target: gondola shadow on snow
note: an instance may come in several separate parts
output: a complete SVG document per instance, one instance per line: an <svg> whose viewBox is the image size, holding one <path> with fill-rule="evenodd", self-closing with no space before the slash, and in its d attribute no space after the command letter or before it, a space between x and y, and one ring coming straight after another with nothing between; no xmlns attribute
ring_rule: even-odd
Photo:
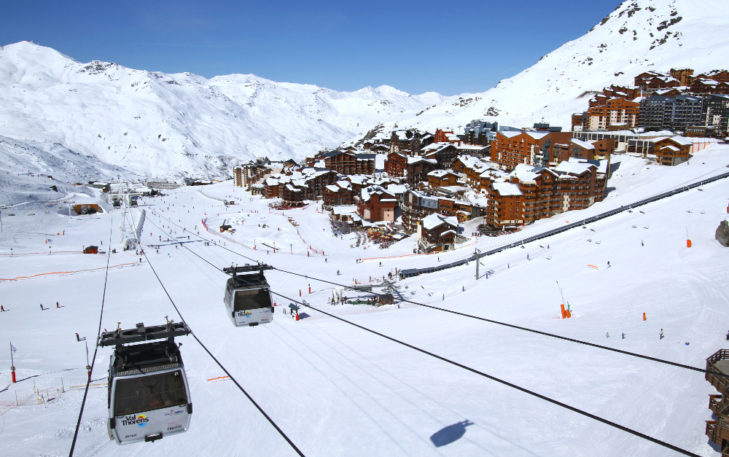
<svg viewBox="0 0 729 457"><path fill-rule="evenodd" d="M436 447L441 447L452 443L463 437L466 432L466 427L475 424L465 419L464 421L458 422L445 427L431 435L430 439Z"/></svg>

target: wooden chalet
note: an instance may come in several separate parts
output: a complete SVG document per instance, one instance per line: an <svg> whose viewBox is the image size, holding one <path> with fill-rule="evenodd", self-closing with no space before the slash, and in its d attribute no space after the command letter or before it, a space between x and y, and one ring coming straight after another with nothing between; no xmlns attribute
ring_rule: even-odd
<svg viewBox="0 0 729 457"><path fill-rule="evenodd" d="M405 172L407 167L408 156L400 152L390 152L387 156L385 163L385 172L387 172L389 176L397 177L401 177L405 176Z"/></svg>
<svg viewBox="0 0 729 457"><path fill-rule="evenodd" d="M437 213L433 213L423 218L418 225L418 246L420 251L427 252L435 252L453 249L458 231L458 221L456 217L450 216L445 216Z"/></svg>
<svg viewBox="0 0 729 457"><path fill-rule="evenodd" d="M625 98L617 97L607 100L605 103L589 107L586 113L586 128L589 130L620 130L633 128L637 126L640 107L640 103L631 99Z"/></svg>
<svg viewBox="0 0 729 457"><path fill-rule="evenodd" d="M653 148L653 153L655 154L657 162L662 165L677 165L686 161L689 160L692 143L690 140L679 137L667 137L652 140Z"/></svg>
<svg viewBox="0 0 729 457"><path fill-rule="evenodd" d="M428 186L432 188L451 186L459 185L459 180L465 178L465 174L461 175L451 170L438 169L430 172L427 175Z"/></svg>
<svg viewBox="0 0 729 457"><path fill-rule="evenodd" d="M453 144L449 143L434 143L421 149L421 155L427 158L436 160L437 164L439 168L450 168L455 158L457 157L458 153L457 147Z"/></svg>
<svg viewBox="0 0 729 457"><path fill-rule="evenodd" d="M354 196L354 203L356 204L358 214L364 219L373 222L381 221L390 222L394 222L398 205L397 199L383 188L379 186L371 186L362 190L359 195Z"/></svg>
<svg viewBox="0 0 729 457"><path fill-rule="evenodd" d="M408 162L406 167L407 173L407 183L411 188L415 188L420 183L427 180L427 174L437 168L437 161L434 159L430 159L422 157L408 157Z"/></svg>
<svg viewBox="0 0 729 457"><path fill-rule="evenodd" d="M721 349L709 357L706 362L706 373L705 378L720 394L710 394L708 407L713 414L712 420L706 421L706 427L705 432L711 442L718 446L723 457L729 457L729 349Z"/></svg>
<svg viewBox="0 0 729 457"><path fill-rule="evenodd" d="M322 197L324 204L329 206L342 205L353 205L353 195L351 182L347 181L337 181L336 183L325 186Z"/></svg>
<svg viewBox="0 0 729 457"><path fill-rule="evenodd" d="M323 158L325 167L338 173L343 175L366 174L373 174L375 171L375 154L369 153L357 153L349 151L333 151L323 154Z"/></svg>

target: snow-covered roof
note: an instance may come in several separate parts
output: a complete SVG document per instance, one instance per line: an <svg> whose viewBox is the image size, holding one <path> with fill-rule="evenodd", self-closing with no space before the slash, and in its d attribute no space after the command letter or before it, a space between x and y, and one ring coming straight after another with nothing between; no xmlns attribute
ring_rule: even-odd
<svg viewBox="0 0 729 457"><path fill-rule="evenodd" d="M447 224L456 227L458 226L458 222L457 218L453 216L447 217L437 213L434 213L422 219L421 224L424 230L431 230L436 227L443 224Z"/></svg>
<svg viewBox="0 0 729 457"><path fill-rule="evenodd" d="M508 138L512 138L514 137L522 134L522 132L518 130L507 130L503 131L500 131L499 133L504 136Z"/></svg>
<svg viewBox="0 0 729 457"><path fill-rule="evenodd" d="M351 182L347 181L337 181L336 184L339 187L343 189L351 189Z"/></svg>
<svg viewBox="0 0 729 457"><path fill-rule="evenodd" d="M279 184L279 180L278 179L269 177L270 178L266 178L265 183L266 185L271 186L275 186Z"/></svg>
<svg viewBox="0 0 729 457"><path fill-rule="evenodd" d="M514 183L504 182L496 182L492 184L495 191L499 193L502 196L516 196L523 195L518 185Z"/></svg>
<svg viewBox="0 0 729 457"><path fill-rule="evenodd" d="M357 209L355 205L343 205L339 206L334 206L332 209L332 213L336 215L343 215L352 214L357 212Z"/></svg>
<svg viewBox="0 0 729 457"><path fill-rule="evenodd" d="M591 143L574 138L572 138L570 142L584 149L586 149L590 150L594 149L594 145Z"/></svg>
<svg viewBox="0 0 729 457"><path fill-rule="evenodd" d="M526 183L534 183L536 179L539 175L538 172L541 168L530 165L524 164L518 164L514 169L511 174L511 176L515 176L520 181Z"/></svg>
<svg viewBox="0 0 729 457"><path fill-rule="evenodd" d="M580 175L585 172L591 168L597 168L595 165L583 160L570 160L561 162L554 170L560 173L565 173L573 175Z"/></svg>
<svg viewBox="0 0 729 457"><path fill-rule="evenodd" d="M326 185L325 188L331 192L338 192L340 189L341 188L335 185Z"/></svg>
<svg viewBox="0 0 729 457"><path fill-rule="evenodd" d="M387 187L387 191L393 195L397 195L402 194L406 192L408 188L406 185L398 184L389 184Z"/></svg>
<svg viewBox="0 0 729 457"><path fill-rule="evenodd" d="M531 137L536 140L538 140L549 134L551 132L537 131L526 131L525 134Z"/></svg>
<svg viewBox="0 0 729 457"><path fill-rule="evenodd" d="M408 164L410 164L417 163L422 161L430 163L435 165L438 162L434 159L428 159L423 157L417 156L413 157L408 157Z"/></svg>

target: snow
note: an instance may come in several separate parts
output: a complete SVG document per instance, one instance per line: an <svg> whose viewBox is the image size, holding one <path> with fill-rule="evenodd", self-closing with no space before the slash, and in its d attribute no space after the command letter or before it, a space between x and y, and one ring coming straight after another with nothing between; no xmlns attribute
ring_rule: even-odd
<svg viewBox="0 0 729 457"><path fill-rule="evenodd" d="M668 450L310 310L298 323L279 310L289 302L278 297L274 322L255 328L234 328L223 311L222 296L226 276L186 250L167 243L155 249L159 236L185 237L183 226L245 255L310 277L306 279L276 271L265 272L274 292L306 301L338 316L708 457L716 454L704 434L704 421L711 418L706 396L715 391L698 373L403 303L379 307L326 304L336 286L316 281L317 277L346 284L365 283L399 269L437 265L515 240L727 170L729 146L714 144L683 165L665 168L635 157L617 156L608 198L586 210L561 214L507 236L471 238L465 247L433 255L410 256L416 241L413 235L382 251L369 242L356 246L356 234L336 235L316 203L296 210L269 211L268 201L225 182L199 188L181 187L160 198L143 197L140 202L147 215L142 237L151 263L194 332L306 455L531 456L576 456L671 455ZM476 281L472 265L396 282L400 292L411 300L703 368L705 358L723 346L729 320L726 310L729 257L713 236L718 222L726 217L726 182L719 181L602 221L483 259L491 274ZM0 277L6 279L52 272L68 272L0 282L1 303L11 311L0 314L0 342L13 341L19 383L10 385L8 342L0 355L0 434L4 456L57 455L68 452L83 394L85 346L75 341L75 331L94 343L104 287L106 255L80 255L82 245L99 244L102 251L114 246L104 302L103 329L164 322L164 316L180 320L144 259L121 250L123 210L113 209L98 215L70 217L49 198L2 211ZM223 373L190 337L179 338L194 405L190 431L152 444L115 445L106 434L106 370L110 349L99 349L76 448L76 455L295 455L289 446L229 380L216 380ZM186 246L219 267L246 260L217 246L191 242ZM469 425L448 444L436 448L430 437L467 419ZM560 291L572 308L573 319L559 320ZM216 228L225 220L234 221L235 234L220 234ZM141 210L129 210L123 230L130 230ZM687 230L694 247L686 249ZM210 232L204 231L200 219L206 219ZM239 202L226 207L220 200Z"/></svg>
<svg viewBox="0 0 729 457"><path fill-rule="evenodd" d="M504 182L494 182L492 185L494 189L502 196L516 196L523 195L518 185L514 183Z"/></svg>

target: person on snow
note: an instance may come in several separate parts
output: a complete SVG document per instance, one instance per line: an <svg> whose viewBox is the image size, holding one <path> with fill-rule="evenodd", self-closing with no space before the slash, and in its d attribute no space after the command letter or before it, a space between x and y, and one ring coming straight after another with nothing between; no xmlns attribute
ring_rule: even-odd
<svg viewBox="0 0 729 457"><path fill-rule="evenodd" d="M661 327L659 335L659 339L661 339L661 341L664 337L663 329Z"/></svg>
<svg viewBox="0 0 729 457"><path fill-rule="evenodd" d="M4 312L7 310L5 310L3 305L0 305L0 312ZM729 338L729 332L727 338L728 340Z"/></svg>
<svg viewBox="0 0 729 457"><path fill-rule="evenodd" d="M59 302L57 300L56 304L56 308L60 308Z"/></svg>

